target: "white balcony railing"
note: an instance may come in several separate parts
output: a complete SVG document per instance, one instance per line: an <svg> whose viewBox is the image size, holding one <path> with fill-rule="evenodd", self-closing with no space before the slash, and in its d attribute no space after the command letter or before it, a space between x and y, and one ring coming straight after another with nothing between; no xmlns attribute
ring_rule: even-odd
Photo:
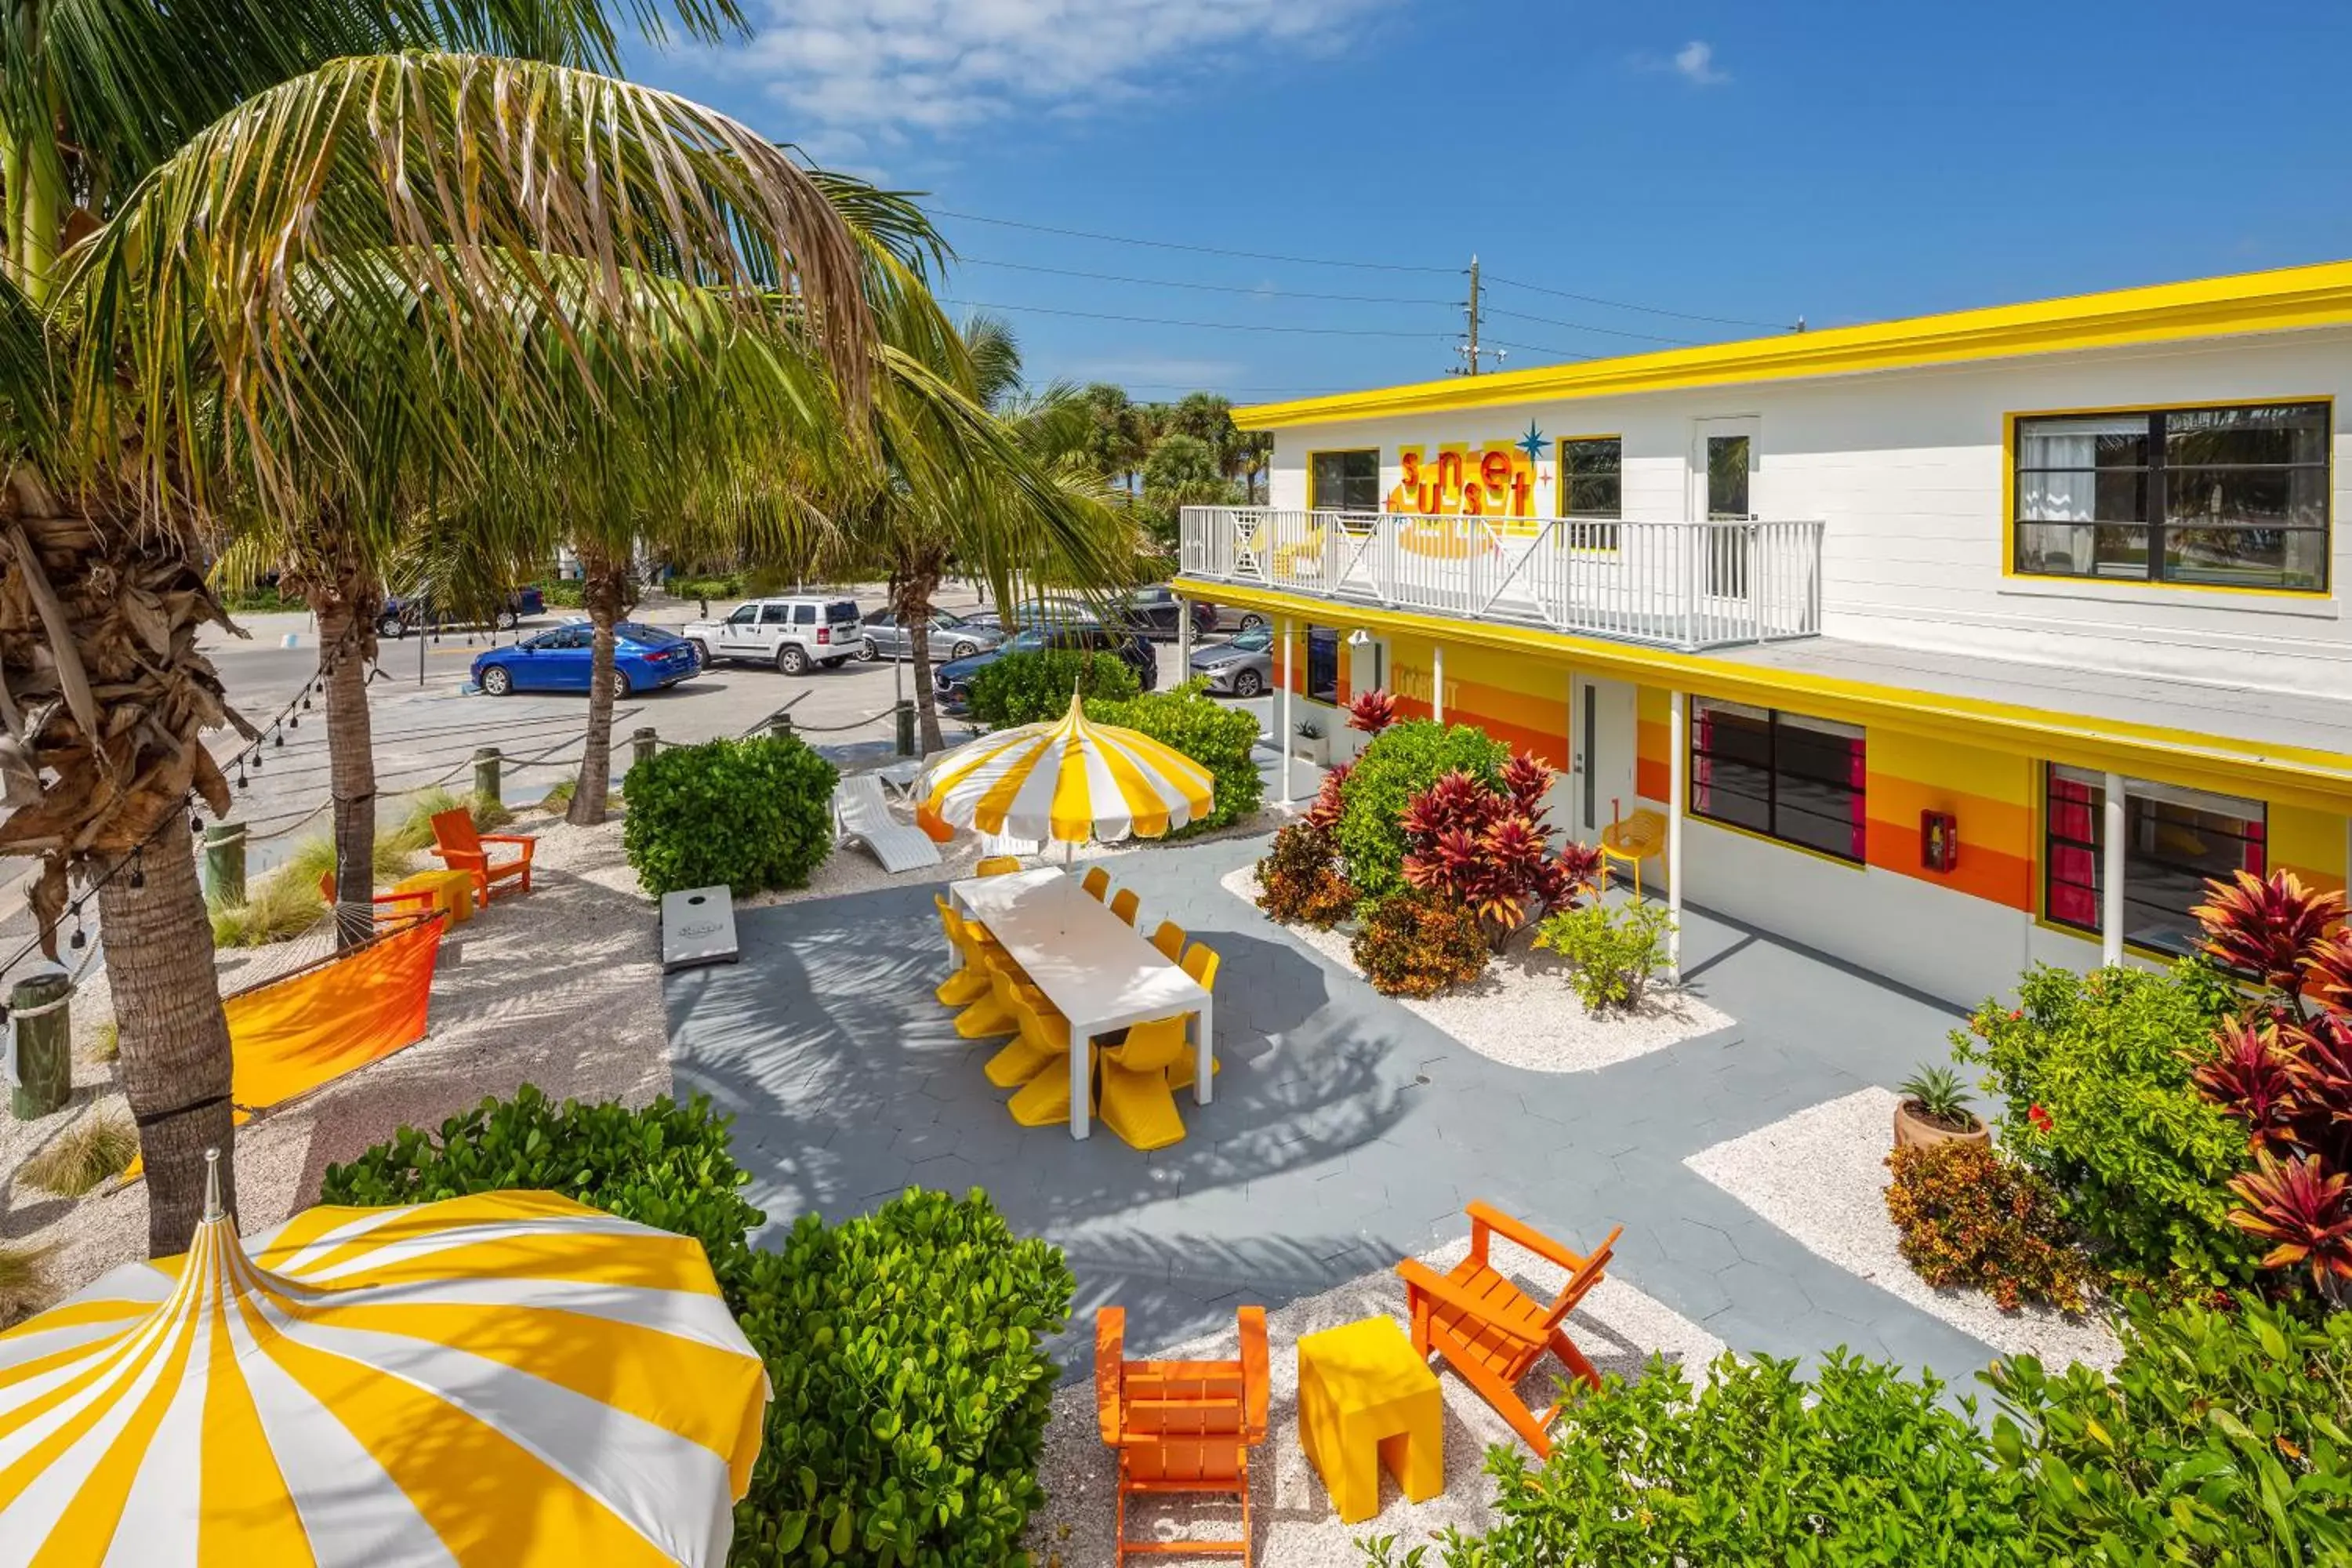
<svg viewBox="0 0 2352 1568"><path fill-rule="evenodd" d="M1555 520L1187 507L1181 517L1181 563L1186 576L1349 602L1536 626L1687 650L1818 635L1820 629L1822 522L1815 521L1678 521Z"/></svg>

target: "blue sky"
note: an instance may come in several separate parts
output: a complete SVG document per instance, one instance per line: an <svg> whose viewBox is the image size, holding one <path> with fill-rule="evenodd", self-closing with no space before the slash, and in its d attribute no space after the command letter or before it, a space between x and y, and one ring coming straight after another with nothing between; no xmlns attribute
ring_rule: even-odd
<svg viewBox="0 0 2352 1568"><path fill-rule="evenodd" d="M1084 239L941 216L961 256L942 294L1008 308L1034 379L1117 380L1146 398L1205 385L1244 401L1432 377L1450 365L1471 253L1492 278L1486 336L1514 344L1507 368L1758 331L1622 307L1632 304L1759 323L1827 325L2352 256L2352 97L2341 85L2352 12L2341 0L1898 5L1786 0L1780 4L1436 3L1414 0L746 0L760 26L748 44L639 59L635 74L709 101L830 164L915 190L943 212L1233 250L1381 264L1335 268Z"/></svg>

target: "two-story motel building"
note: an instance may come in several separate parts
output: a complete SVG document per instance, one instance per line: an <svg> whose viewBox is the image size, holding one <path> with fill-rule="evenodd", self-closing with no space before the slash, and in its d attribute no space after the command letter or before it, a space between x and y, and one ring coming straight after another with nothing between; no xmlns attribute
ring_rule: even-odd
<svg viewBox="0 0 2352 1568"><path fill-rule="evenodd" d="M2352 868L2352 540L2336 533L2352 451L2336 419L2352 374L2352 263L2336 263L1260 405L1236 418L1276 436L1268 508L1186 510L1179 591L1262 614L1284 634L1285 701L1298 714L1383 686L1412 714L1475 723L1561 768L1552 817L1582 838L1644 807L1669 818L1668 850L1644 874L1685 900L1958 1003L2005 989L2034 960L2080 966L2183 951L2204 879L2242 867L2342 889Z"/></svg>

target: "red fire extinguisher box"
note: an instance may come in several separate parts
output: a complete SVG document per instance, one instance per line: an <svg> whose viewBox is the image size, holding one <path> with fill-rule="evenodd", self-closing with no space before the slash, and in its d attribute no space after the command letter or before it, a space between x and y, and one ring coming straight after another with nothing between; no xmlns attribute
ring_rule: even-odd
<svg viewBox="0 0 2352 1568"><path fill-rule="evenodd" d="M1956 816L1951 813L1928 809L1922 811L1920 826L1923 868L1938 872L1949 872L1957 868L1958 845Z"/></svg>

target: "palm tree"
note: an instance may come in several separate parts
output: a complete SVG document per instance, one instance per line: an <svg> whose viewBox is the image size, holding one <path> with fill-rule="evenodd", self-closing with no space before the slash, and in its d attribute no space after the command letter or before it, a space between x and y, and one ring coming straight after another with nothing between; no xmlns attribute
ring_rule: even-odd
<svg viewBox="0 0 2352 1568"><path fill-rule="evenodd" d="M479 454L550 411L601 355L643 353L669 307L630 288L635 277L688 276L745 321L776 315L775 290L789 281L802 331L855 408L868 395L871 332L855 247L815 184L783 153L734 122L671 96L542 59L383 51L407 46L504 47L609 64L617 44L596 0L385 0L286 5L247 53L220 47L213 8L53 0L43 29L0 29L0 110L10 182L9 314L49 303L48 355L71 350L69 402L46 420L24 418L13 388L64 382L57 369L10 370L12 470L0 515L10 554L0 587L0 678L19 704L2 850L42 857L36 906L52 927L74 878L96 884L113 979L124 1079L150 1178L150 1248L181 1248L201 1207L204 1149L232 1147L228 1052L184 810L192 791L225 815L231 791L201 737L234 719L194 638L222 614L197 565L223 515L301 516L317 474L352 474L366 410L302 330L330 321L356 342L400 342L389 397L414 408L419 444L447 459ZM505 334L517 293L555 316L578 303L571 277L593 275L596 331L572 336L553 363ZM734 16L731 0L690 1L681 14L703 32ZM53 226L47 188L82 195ZM451 414L496 408L497 424L465 427ZM447 385L412 378L427 359L423 343Z"/></svg>

